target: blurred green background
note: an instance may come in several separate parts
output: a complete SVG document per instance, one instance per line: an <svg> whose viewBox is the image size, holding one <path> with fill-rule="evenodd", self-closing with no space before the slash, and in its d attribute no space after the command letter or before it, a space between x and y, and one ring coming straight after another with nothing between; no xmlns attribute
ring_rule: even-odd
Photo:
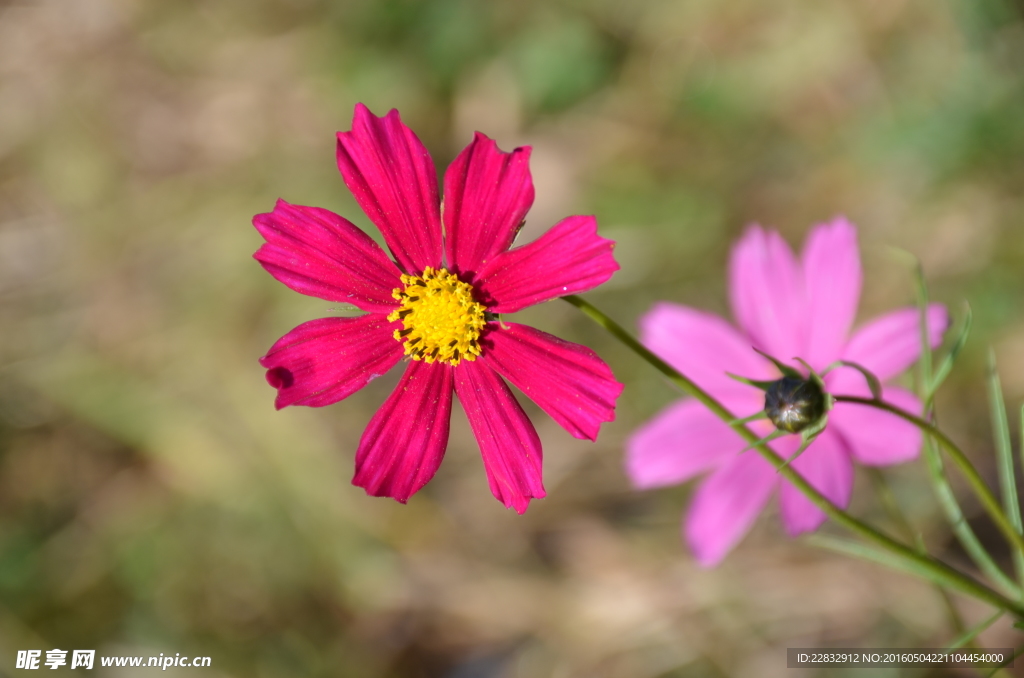
<svg viewBox="0 0 1024 678"><path fill-rule="evenodd" d="M10 0L0 1L0 675L12 675L17 649L97 649L100 654L210 655L213 668L169 670L166 675L445 678L784 676L786 647L827 645L940 646L954 637L934 590L904 576L827 554L785 537L772 508L722 567L707 572L695 566L678 535L690 487L633 493L622 472L622 440L677 394L566 304L554 301L516 318L598 350L628 387L597 444L576 441L528 404L544 443L547 497L519 517L492 499L465 416L456 408L448 456L436 478L404 507L349 485L357 436L397 379L393 374L331 408L276 411L257 358L293 325L334 313L331 303L290 292L250 258L262 241L249 222L278 199L333 209L377 235L345 189L334 163L334 132L348 129L356 101L381 114L396 106L443 167L481 129L506 149L531 143L537 199L522 239L532 239L565 215L593 212L605 236L616 239L622 271L588 298L630 327L654 300L667 299L727 314L724 266L730 244L752 220L777 228L796 246L813 224L843 213L859 224L866 278L860 319L913 301L912 278L896 247L921 258L934 294L962 318L965 299L974 309L975 333L938 403L944 424L993 478L983 377L986 347L995 346L1013 421L1024 386L1024 2L1007 0ZM949 538L918 463L887 472L932 550L969 569ZM853 511L886 525L865 477L859 477ZM1022 637L1002 621L982 638L988 645L1018 645ZM959 600L969 622L987 610Z"/></svg>

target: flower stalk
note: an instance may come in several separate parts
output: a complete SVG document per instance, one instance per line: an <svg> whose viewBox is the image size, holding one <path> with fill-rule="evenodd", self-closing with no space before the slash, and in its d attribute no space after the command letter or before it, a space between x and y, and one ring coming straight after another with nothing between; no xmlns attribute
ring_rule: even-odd
<svg viewBox="0 0 1024 678"><path fill-rule="evenodd" d="M1000 530L1015 549L1024 552L1024 537L1015 528L1001 506L999 501L992 492L965 454L947 435L927 421L913 414L891 404L871 398L837 395L836 401L872 407L885 411L901 418L918 427L923 433L932 437L947 453L952 460L960 469L971 488L978 497L986 511Z"/></svg>
<svg viewBox="0 0 1024 678"><path fill-rule="evenodd" d="M576 295L561 297L606 330L665 376L688 395L692 396L734 430L810 501L835 522L882 549L874 560L893 567L918 574L951 589L957 590L1024 619L1024 604L1009 598L938 560L899 542L840 508L819 492L780 456L760 441L760 437L706 391L652 352L620 325L590 303ZM959 465L966 464L965 472L969 479L974 478L991 501L1002 522L1017 539L1014 544L1024 548L1024 541L1012 528L993 497L971 464L951 440L919 418L891 405L868 398L843 397L844 401L879 407L904 418L935 437Z"/></svg>

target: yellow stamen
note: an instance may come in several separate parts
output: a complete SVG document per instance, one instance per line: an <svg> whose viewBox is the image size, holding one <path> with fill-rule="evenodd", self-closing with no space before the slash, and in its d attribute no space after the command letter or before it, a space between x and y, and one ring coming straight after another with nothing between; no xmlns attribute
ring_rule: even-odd
<svg viewBox="0 0 1024 678"><path fill-rule="evenodd" d="M402 275L401 280L405 287L394 289L392 295L402 305L388 316L389 321L402 321L404 329L394 331L395 340L404 341L405 355L429 363L440 362L455 366L462 360L474 361L481 354L478 340L485 323L485 308L473 299L473 287L445 269L427 267L420 276Z"/></svg>

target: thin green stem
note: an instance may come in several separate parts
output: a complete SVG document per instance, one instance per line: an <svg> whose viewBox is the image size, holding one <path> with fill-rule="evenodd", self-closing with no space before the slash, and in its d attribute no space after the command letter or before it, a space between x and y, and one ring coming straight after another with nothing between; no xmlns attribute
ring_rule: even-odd
<svg viewBox="0 0 1024 678"><path fill-rule="evenodd" d="M1024 652L1024 644L1015 650L1011 657L1006 660L1001 664L994 668L986 677L990 678L999 673Z"/></svg>
<svg viewBox="0 0 1024 678"><path fill-rule="evenodd" d="M998 471L1004 511L1016 533L1022 534L1022 519L1019 505L1009 428L1000 380L996 368L994 352L990 348L989 361L988 389ZM1024 583L1024 550L1016 549L1011 553L1018 582Z"/></svg>
<svg viewBox="0 0 1024 678"><path fill-rule="evenodd" d="M973 643L976 637L988 628L1006 613L1002 611L998 611L988 618L984 620L965 632L965 633L946 646L946 649L954 650L969 644Z"/></svg>
<svg viewBox="0 0 1024 678"><path fill-rule="evenodd" d="M892 404L864 397L838 395L834 396L836 401L873 407L893 414L917 426L921 431L934 438L961 470L972 489L981 501L982 505L1004 535L1015 549L1024 551L1024 537L1014 527L1003 511L999 501L993 494L970 461L958 446L944 433L925 420Z"/></svg>
<svg viewBox="0 0 1024 678"><path fill-rule="evenodd" d="M866 471L882 503L883 507L896 528L901 534L902 538L909 542L919 541L919 534L913 527L900 506L886 478L880 469L873 467L868 467Z"/></svg>
<svg viewBox="0 0 1024 678"><path fill-rule="evenodd" d="M924 442L924 455L926 466L939 502L945 512L954 534L967 553L982 572L1007 594L1017 598L1021 598L1021 589L995 562L977 537L964 515L945 475L943 462L932 438L926 436Z"/></svg>
<svg viewBox="0 0 1024 678"><path fill-rule="evenodd" d="M753 446L779 473L831 519L861 537L883 548L897 560L927 574L932 580L1012 613L1017 617L1024 618L1024 604L1010 599L983 584L930 556L923 555L854 517L834 504L818 491L764 443ZM748 443L757 443L760 437L744 425L736 422L737 417L691 380L677 371L644 346L617 323L582 298L572 295L562 299L575 306L667 377L671 382L696 399L731 427Z"/></svg>
<svg viewBox="0 0 1024 678"><path fill-rule="evenodd" d="M924 440L923 451L927 472L937 498L956 537L975 564L987 577L1009 595L1019 598L1023 595L1020 586L1004 573L981 543L966 519L945 473L945 465L933 439L927 435ZM961 333L939 370L939 375L932 375L932 352L928 322L928 291L919 262L916 271L918 301L920 316L920 337L921 349L918 364L923 405L923 418L937 428L933 399L938 386L952 368L953 361L963 347L971 326L971 316L969 306Z"/></svg>
<svg viewBox="0 0 1024 678"><path fill-rule="evenodd" d="M868 468L867 473L872 482L886 512L904 540L915 544L919 553L927 556L927 550L921 533L914 528L900 506L885 476L881 470L876 468ZM954 632L960 635L964 633L965 629L962 618L947 590L938 584L934 584L936 591L941 599Z"/></svg>

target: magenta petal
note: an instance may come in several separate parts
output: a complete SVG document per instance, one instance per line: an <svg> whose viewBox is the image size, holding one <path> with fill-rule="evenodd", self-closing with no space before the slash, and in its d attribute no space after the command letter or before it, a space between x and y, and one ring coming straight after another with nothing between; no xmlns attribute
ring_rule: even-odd
<svg viewBox="0 0 1024 678"><path fill-rule="evenodd" d="M754 351L747 340L728 323L716 315L661 301L640 319L641 341L656 354L707 391L739 416L746 416L763 408L763 395L758 389L741 383L728 376L727 372L755 380L775 378L768 362Z"/></svg>
<svg viewBox="0 0 1024 678"><path fill-rule="evenodd" d="M857 310L861 289L862 276L856 230L845 218L840 217L827 224L817 226L811 232L804 247L803 258L804 278L808 303L808 315L806 355L801 356L817 369L823 369L841 354Z"/></svg>
<svg viewBox="0 0 1024 678"><path fill-rule="evenodd" d="M615 402L624 386L616 381L610 368L589 348L563 340L530 327L514 323L492 323L493 330L486 335L484 352L480 359L522 391L574 437L596 440L601 423L614 420Z"/></svg>
<svg viewBox="0 0 1024 678"><path fill-rule="evenodd" d="M472 282L475 273L494 256L509 248L534 199L534 190L529 169L530 147L521 147L508 154L500 151L494 141L478 132L471 144L464 149L445 172L443 221L445 226L445 250L447 263L468 282Z"/></svg>
<svg viewBox="0 0 1024 678"><path fill-rule="evenodd" d="M394 264L371 238L344 218L325 209L292 205L279 199L273 212L255 215L252 222L267 242L253 256L279 281L298 292L333 301L351 303L364 311L386 312L398 305L391 295L393 289L401 286L400 273Z"/></svg>
<svg viewBox="0 0 1024 678"><path fill-rule="evenodd" d="M369 495L390 497L404 503L433 477L442 460L448 441L452 400L452 371L446 366L432 365L412 360L397 387L373 417L362 435L356 457L356 471L352 484L365 488Z"/></svg>
<svg viewBox="0 0 1024 678"><path fill-rule="evenodd" d="M351 132L338 132L337 159L339 169L348 187L363 210L379 229L399 265L405 273L418 274L427 266L440 267L442 250L438 187L435 167L427 150L413 132L402 123L397 110L391 110L385 117L377 118L362 104L357 104Z"/></svg>
<svg viewBox="0 0 1024 678"><path fill-rule="evenodd" d="M816 489L841 508L847 508L852 493L853 481L853 464L843 439L830 428L826 428L818 437L791 465L799 473ZM780 507L783 522L789 534L795 535L814 530L825 521L826 515L789 482L783 481L780 495ZM800 438L794 435L779 441L775 446L787 457L799 448Z"/></svg>
<svg viewBox="0 0 1024 678"><path fill-rule="evenodd" d="M531 498L541 498L545 496L542 480L542 452L541 443L534 427L506 384L494 370L478 361L462 361L455 369L455 388L480 447L492 495L521 514L527 509Z"/></svg>
<svg viewBox="0 0 1024 678"><path fill-rule="evenodd" d="M883 381L901 373L919 358L921 344L920 313L917 308L905 308L882 316L869 323L854 333L842 354L843 359L861 364ZM931 345L935 347L941 343L942 337L949 324L949 318L945 307L939 304L931 304L928 309L928 327Z"/></svg>
<svg viewBox="0 0 1024 678"><path fill-rule="evenodd" d="M755 452L740 454L713 473L700 485L690 506L685 523L686 538L699 564L705 567L715 566L735 546L749 529L768 499L777 481L776 471Z"/></svg>
<svg viewBox="0 0 1024 678"><path fill-rule="evenodd" d="M688 399L672 404L647 423L635 431L626 442L626 471L634 486L641 489L677 484L725 463L745 446L744 440L724 422L696 400Z"/></svg>
<svg viewBox="0 0 1024 678"><path fill-rule="evenodd" d="M894 415L871 407L849 403L838 403L830 414L829 426L834 426L847 443L854 458L863 465L882 466L905 462L918 457L922 443L921 433L915 426ZM883 400L919 416L922 404L913 394L899 387L884 387ZM867 396L867 388L861 390L845 389L838 393Z"/></svg>
<svg viewBox="0 0 1024 678"><path fill-rule="evenodd" d="M739 324L758 348L782 360L788 361L795 356L803 356L806 348L805 330L807 301L802 272L790 248L777 232L765 232L759 225L751 226L733 249L729 266L730 294L734 314Z"/></svg>
<svg viewBox="0 0 1024 678"><path fill-rule="evenodd" d="M591 216L572 216L561 221L536 240L526 245L499 254L480 270L477 277L482 299L493 313L511 313L544 301L588 290L608 280L619 267L611 253L615 242L597 236L597 220Z"/></svg>
<svg viewBox="0 0 1024 678"><path fill-rule="evenodd" d="M362 388L371 380L384 374L398 362L402 355L401 344L392 337L394 328L382 314L370 314L353 318L324 318L303 323L278 340L260 362L267 370L267 381L279 391L275 403L277 410L289 405L324 406L338 401Z"/></svg>

